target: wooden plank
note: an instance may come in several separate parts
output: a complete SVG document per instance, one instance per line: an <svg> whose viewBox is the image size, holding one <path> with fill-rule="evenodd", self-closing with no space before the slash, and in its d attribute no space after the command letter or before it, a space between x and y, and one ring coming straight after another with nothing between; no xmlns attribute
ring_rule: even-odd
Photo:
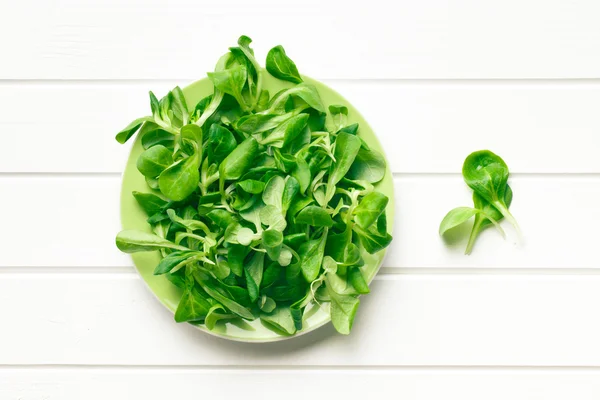
<svg viewBox="0 0 600 400"><path fill-rule="evenodd" d="M430 267L503 268L595 268L599 266L593 253L597 236L591 227L600 222L600 179L589 177L572 178L560 177L539 178L535 177L515 177L509 180L514 192L514 196L511 211L520 224L524 236L521 242L512 226L506 222L502 223L507 234L507 240L503 240L496 230L489 229L480 235L470 256L463 255L471 225L467 224L450 235L451 240L445 242L437 234L440 222L447 212L457 206L472 206L472 191L467 188L460 176L425 179L417 177L396 180L396 228L395 239L385 262L385 266L426 268Z"/></svg>
<svg viewBox="0 0 600 400"><path fill-rule="evenodd" d="M74 266L78 265L97 266L120 266L132 264L130 257L119 252L114 243L116 233L120 230L119 191L120 181L119 177L61 178L33 178L16 176L0 178L0 192L7 194L0 202L9 220L4 221L12 228L1 230L0 237L6 243L10 243L11 251L4 252L7 256L0 264L4 266ZM34 245L31 237L37 237Z"/></svg>
<svg viewBox="0 0 600 400"><path fill-rule="evenodd" d="M597 239L595 228L600 222L600 177L545 177L527 176L510 178L515 193L512 210L524 233L524 241L518 245L516 235L509 224L503 223L509 238L505 242L496 231L491 229L481 235L471 256L463 256L468 231L460 239L446 244L438 235L438 226L445 214L454 207L472 205L470 192L459 176L399 177L395 179L396 209L394 240L384 263L389 268L522 268L546 269L598 268L596 253ZM8 194L0 203L5 211L4 224L11 228L0 231L0 240L11 245L11 251L0 252L0 267L29 267L44 266L67 267L107 267L132 265L129 257L119 252L114 245L114 237L120 229L119 216L120 178L108 176L42 178L33 176L0 177L0 192ZM15 240L15 238L30 238L35 231L36 240Z"/></svg>
<svg viewBox="0 0 600 400"><path fill-rule="evenodd" d="M288 400L300 400L312 397L317 389L321 397L332 396L352 400L364 399L377 394L389 394L407 400L436 400L455 396L465 400L564 400L577 394L577 400L596 400L600 395L600 377L597 371L586 371L566 369L553 370L505 370L493 371L473 369L460 370L420 369L368 369L348 370L312 369L308 370L214 369L171 369L167 368L151 369L129 368L61 368L9 369L0 370L0 396L4 399L17 399L106 400L128 400L134 397L153 400L175 397L186 398L191 393L202 393L202 397L226 395L230 398L273 400L280 399L283 392Z"/></svg>
<svg viewBox="0 0 600 400"><path fill-rule="evenodd" d="M201 71L211 70L218 57L244 33L255 39L258 58L262 61L270 47L283 43L303 73L320 78L596 78L600 67L600 28L596 22L600 5L594 0L561 1L557 0L509 0L494 5L466 0L450 2L443 0L420 2L404 0L391 4L386 1L334 1L325 3L314 0L291 4L270 0L261 0L250 3L240 0L230 0L210 3L185 0L170 1L168 9L162 2L103 0L80 1L70 0L42 2L26 0L5 9L0 27L0 45L7 55L0 67L0 79L80 79L197 78Z"/></svg>
<svg viewBox="0 0 600 400"><path fill-rule="evenodd" d="M459 83L415 84L388 81L379 82L328 81L330 85L342 94L364 114L383 144L393 171L399 173L460 172L464 159L470 151L488 147L504 157L513 172L526 173L600 173L600 158L596 156L600 148L600 125L596 105L600 103L600 84L463 84ZM120 145L113 139L116 132L136 117L147 114L149 110L147 95L149 88L161 94L178 84L184 85L185 81L121 84L0 84L0 89L5 95L0 98L0 137L4 145L0 147L0 172L122 172L130 147ZM33 102L44 106L35 107L35 111L22 105Z"/></svg>
<svg viewBox="0 0 600 400"><path fill-rule="evenodd" d="M330 325L293 340L261 345L230 342L207 335L188 325L176 325L171 313L161 306L135 274L81 273L5 273L0 275L0 313L4 320L0 350L4 365L62 364L111 365L275 366L280 365L307 366L593 366L600 367L600 348L596 345L600 330L600 321L594 317L600 298L600 275L566 276L396 275L376 279L371 294L363 298L350 336L337 335Z"/></svg>

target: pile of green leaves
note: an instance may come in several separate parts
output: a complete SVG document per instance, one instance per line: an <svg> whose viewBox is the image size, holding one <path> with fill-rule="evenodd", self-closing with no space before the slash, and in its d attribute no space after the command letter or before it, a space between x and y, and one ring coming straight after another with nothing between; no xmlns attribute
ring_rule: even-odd
<svg viewBox="0 0 600 400"><path fill-rule="evenodd" d="M504 217L512 224L520 236L520 228L509 210L513 196L512 190L508 184L509 170L502 158L488 150L475 151L467 157L464 163L462 172L465 182L473 191L473 199L474 207L458 207L448 212L440 224L439 233L443 235L450 230L466 222L471 218L475 217L466 249L465 254L470 254L479 233L489 226L494 225L504 238L505 234L499 223Z"/></svg>
<svg viewBox="0 0 600 400"><path fill-rule="evenodd" d="M373 189L385 174L385 159L360 138L358 124L347 124L348 108L342 105L324 106L315 87L304 82L295 65L281 46L270 49L265 68L273 77L295 83L292 87L273 94L263 89L263 71L256 60L248 37L243 36L218 62L214 72L207 74L214 85L214 93L190 108L178 86L160 100L150 93L152 115L137 119L116 135L121 144L137 133L145 150L137 161L137 168L153 191L149 193L133 192L134 197L147 214L153 233L127 230L117 234L116 245L123 252L160 251L163 258L154 270L184 291L174 317L177 322L203 323L211 330L219 320L260 318L266 325L283 334L293 334L302 328L304 312L310 304L329 302L333 324L340 333L349 334L359 303L358 295L370 292L363 271L365 254L379 252L390 244L385 211L389 198Z"/></svg>

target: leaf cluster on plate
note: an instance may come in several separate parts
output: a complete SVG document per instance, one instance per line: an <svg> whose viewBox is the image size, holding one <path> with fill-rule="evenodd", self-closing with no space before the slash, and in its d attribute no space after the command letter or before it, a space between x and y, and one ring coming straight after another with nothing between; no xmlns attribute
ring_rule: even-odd
<svg viewBox="0 0 600 400"><path fill-rule="evenodd" d="M202 323L211 330L220 320L260 318L266 325L283 334L292 334L302 329L305 311L309 305L329 302L333 324L340 333L349 334L359 303L358 295L370 292L363 271L365 254L374 254L388 246L392 239L387 230L386 209L388 198L375 190L374 185L384 177L386 166L382 155L369 147L360 137L358 124L347 124L348 108L340 104L325 107L315 87L304 82L294 63L280 45L268 51L266 71L276 78L292 82L293 86L273 94L263 88L263 71L256 60L248 37L242 36L208 75L214 86L214 92L191 108L178 86L160 100L150 93L152 115L137 119L116 135L116 139L123 144L137 132L144 150L137 160L137 168L153 191L149 193L132 192L135 198L148 217L153 233L129 230L120 232L116 239L117 247L124 252L161 251L162 259L154 270L184 291L174 317L177 322Z"/></svg>

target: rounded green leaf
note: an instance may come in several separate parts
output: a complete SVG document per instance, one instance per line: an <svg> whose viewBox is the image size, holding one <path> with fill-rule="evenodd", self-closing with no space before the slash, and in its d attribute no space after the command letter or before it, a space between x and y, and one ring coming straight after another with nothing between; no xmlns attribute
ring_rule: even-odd
<svg viewBox="0 0 600 400"><path fill-rule="evenodd" d="M168 146L172 147L175 137L172 133L166 131L158 128L157 124L146 122L140 130L140 135L142 135L142 145L144 149L148 149L156 145L162 145L166 147ZM153 124L154 128L145 132L143 132L147 126L152 126Z"/></svg>
<svg viewBox="0 0 600 400"><path fill-rule="evenodd" d="M343 262L343 266L350 266L357 265L361 264L361 258L360 249L353 243L348 243L344 251Z"/></svg>
<svg viewBox="0 0 600 400"><path fill-rule="evenodd" d="M283 247L281 250L278 258L277 261L280 265L284 267L289 266L293 258L293 255L289 248Z"/></svg>
<svg viewBox="0 0 600 400"><path fill-rule="evenodd" d="M206 215L209 219L213 221L219 228L223 229L227 229L227 227L231 225L236 223L237 221L236 217L231 213L223 209L214 209L209 212Z"/></svg>
<svg viewBox="0 0 600 400"><path fill-rule="evenodd" d="M250 229L245 227L241 227L243 228L240 228L237 234L237 239L240 244L243 245L247 246L251 244L251 243L254 238L254 232Z"/></svg>
<svg viewBox="0 0 600 400"><path fill-rule="evenodd" d="M299 110L296 110L282 115L276 114L251 114L243 116L233 123L235 131L249 135L261 133L269 131L275 128L293 116L298 114Z"/></svg>
<svg viewBox="0 0 600 400"><path fill-rule="evenodd" d="M488 150L472 152L465 160L462 171L466 184L483 198L489 202L493 203L499 200L503 202L509 173L506 163L497 155Z"/></svg>
<svg viewBox="0 0 600 400"><path fill-rule="evenodd" d="M265 323L271 326L281 333L286 334L292 335L296 333L296 329L292 315L289 307L278 307L270 313L265 313L261 314L260 319Z"/></svg>
<svg viewBox="0 0 600 400"><path fill-rule="evenodd" d="M315 86L303 83L281 91L274 95L269 106L268 113L281 113L285 111L285 105L291 95L300 99L306 104L299 107L299 108L304 109L308 107L312 108L322 113L325 113L325 108L319 95L318 91Z"/></svg>
<svg viewBox="0 0 600 400"><path fill-rule="evenodd" d="M258 154L258 143L254 138L249 137L232 151L222 162L219 167L220 178L222 181L239 179L246 171L250 169L255 158Z"/></svg>
<svg viewBox="0 0 600 400"><path fill-rule="evenodd" d="M439 234L442 235L449 230L458 226L467 221L476 214L480 212L480 210L474 208L468 207L457 207L446 214L441 223L439 229Z"/></svg>
<svg viewBox="0 0 600 400"><path fill-rule="evenodd" d="M235 316L227 312L225 308L219 304L215 304L217 305L212 306L207 314L205 319L205 323L206 327L210 330L214 329L218 321L224 319L229 319Z"/></svg>
<svg viewBox="0 0 600 400"><path fill-rule="evenodd" d="M266 60L266 69L270 74L279 79L296 83L301 83L302 79L295 64L286 54L284 49L280 44L279 46L274 47L268 52Z"/></svg>
<svg viewBox="0 0 600 400"><path fill-rule="evenodd" d="M313 226L324 227L329 227L333 226L333 221L329 213L324 209L320 207L316 206L309 206L301 210L298 214L295 219L296 223L301 224L305 224Z"/></svg>
<svg viewBox="0 0 600 400"><path fill-rule="evenodd" d="M169 254L161 260L157 266L154 271L154 275L161 275L166 273L170 273L173 269L179 270L181 266L187 263L196 260L192 257L197 256L202 256L202 253L195 251L176 251Z"/></svg>
<svg viewBox="0 0 600 400"><path fill-rule="evenodd" d="M238 188L239 187L246 192L252 194L257 194L262 193L265 187L265 183L260 181L250 179L246 179L248 180L241 181L237 183Z"/></svg>
<svg viewBox="0 0 600 400"><path fill-rule="evenodd" d="M282 201L283 194L285 187L285 182L284 178L278 175L275 175L268 181L264 190L262 194L262 199L265 204L274 206L276 209L281 210L283 207Z"/></svg>
<svg viewBox="0 0 600 400"><path fill-rule="evenodd" d="M119 249L120 250L126 253L132 253L150 251L162 249L170 249L188 251L187 247L180 246L154 234L136 230L123 230L117 234L116 240L116 244Z"/></svg>
<svg viewBox="0 0 600 400"><path fill-rule="evenodd" d="M237 143L232 133L226 128L216 123L211 125L208 135L207 144L207 151L210 162L220 162L228 156L236 147Z"/></svg>
<svg viewBox="0 0 600 400"><path fill-rule="evenodd" d="M168 203L167 201L153 194L149 193L145 193L134 191L133 190L132 194L137 201L141 208L145 211L148 216L151 216L157 213L162 211L163 209Z"/></svg>
<svg viewBox="0 0 600 400"><path fill-rule="evenodd" d="M348 109L346 106L340 105L329 105L328 109L330 113L330 114L334 115L341 114L347 116L348 114Z"/></svg>
<svg viewBox="0 0 600 400"><path fill-rule="evenodd" d="M173 164L172 151L161 145L156 145L143 152L137 160L137 168L145 177L154 178L158 176L168 167Z"/></svg>
<svg viewBox="0 0 600 400"><path fill-rule="evenodd" d="M241 93L246 82L247 76L247 70L245 66L239 65L234 67L220 71L210 72L207 74L213 83L216 89L232 96L236 99L241 106L246 107Z"/></svg>
<svg viewBox="0 0 600 400"><path fill-rule="evenodd" d="M268 256L272 260L277 261L281 253L282 246L283 242L283 234L279 230L269 229L262 232L262 244L267 251Z"/></svg>
<svg viewBox="0 0 600 400"><path fill-rule="evenodd" d="M362 198L359 204L354 211L355 221L358 225L365 229L367 229L378 220L379 216L385 211L389 200L386 196L378 192L372 192Z"/></svg>
<svg viewBox="0 0 600 400"><path fill-rule="evenodd" d="M310 184L311 178L311 172L309 167L307 163L303 157L297 154L296 159L296 166L292 171L292 175L298 182L300 186L300 192L305 193L307 189Z"/></svg>
<svg viewBox="0 0 600 400"><path fill-rule="evenodd" d="M263 312L267 313L271 313L276 307L276 304L274 300L264 295L260 298L259 307Z"/></svg>
<svg viewBox="0 0 600 400"><path fill-rule="evenodd" d="M350 333L355 317L357 311L360 303L358 298L348 295L339 294L334 291L328 286L328 290L331 300L331 306L330 310L332 322L336 330L340 333L346 335Z"/></svg>
<svg viewBox="0 0 600 400"><path fill-rule="evenodd" d="M340 129L339 133L343 132L348 133L353 135L357 135L359 127L359 123L355 123L344 127ZM362 141L362 145L365 150L369 150L369 148L366 142Z"/></svg>
<svg viewBox="0 0 600 400"><path fill-rule="evenodd" d="M250 259L248 263L244 265L247 286L250 299L253 302L257 300L259 295L259 290L262 280L264 269L264 258L265 254L262 252L255 252Z"/></svg>
<svg viewBox="0 0 600 400"><path fill-rule="evenodd" d="M288 176L285 180L285 184L282 196L282 209L284 214L286 214L296 196L300 190L300 186L297 180L292 176Z"/></svg>
<svg viewBox="0 0 600 400"><path fill-rule="evenodd" d="M137 119L133 121L124 128L117 134L115 138L119 143L124 144L128 139L136 133L145 122L151 122L153 121L152 117L147 116L143 117Z"/></svg>
<svg viewBox="0 0 600 400"><path fill-rule="evenodd" d="M358 234L359 239L362 245L369 254L374 254L381 250L385 248L390 244L392 240L392 236L387 232L383 234L379 233L376 228L372 226L370 229L366 230L357 225L353 227L354 232Z"/></svg>
<svg viewBox="0 0 600 400"><path fill-rule="evenodd" d="M351 167L361 147L361 142L358 137L347 133L340 133L336 139L334 156L336 161L333 165L329 178L328 187L328 191L331 186L335 185L344 177Z"/></svg>
<svg viewBox="0 0 600 400"><path fill-rule="evenodd" d="M274 230L265 230L262 235L263 245L267 247L273 247L280 246L283 242L283 235L280 231Z"/></svg>
<svg viewBox="0 0 600 400"><path fill-rule="evenodd" d="M356 291L360 294L367 294L371 292L366 282L359 267L353 267L348 269L348 278L350 282Z"/></svg>
<svg viewBox="0 0 600 400"><path fill-rule="evenodd" d="M203 321L207 315L211 307L211 303L203 297L203 295L196 289L186 289L175 312L174 318L176 322L184 322Z"/></svg>
<svg viewBox="0 0 600 400"><path fill-rule="evenodd" d="M504 216L496 208L474 191L473 196L473 200L475 208L482 210L482 213L492 218L497 221L503 220ZM512 190L508 184L505 191L504 201L507 207L511 207L510 206L512 202L513 194ZM492 224L492 223L489 219L482 216L480 228L484 228L485 227Z"/></svg>
<svg viewBox="0 0 600 400"><path fill-rule="evenodd" d="M197 270L193 274L196 281L206 293L232 312L245 319L252 320L256 317L244 306L224 295L218 290L216 289L215 280L203 272Z"/></svg>
<svg viewBox="0 0 600 400"><path fill-rule="evenodd" d="M333 258L329 256L325 256L323 259L322 266L325 272L328 273L334 274L338 271L337 270L338 267L336 262Z"/></svg>
<svg viewBox="0 0 600 400"><path fill-rule="evenodd" d="M353 180L362 180L371 183L376 183L382 180L385 175L386 165L384 157L379 153L373 150L366 150L361 147L350 169L346 175L347 178Z"/></svg>
<svg viewBox="0 0 600 400"><path fill-rule="evenodd" d="M222 280L227 278L231 273L231 269L229 266L228 262L221 258L216 259L216 264L217 265L213 266L213 272L214 274L217 278Z"/></svg>
<svg viewBox="0 0 600 400"><path fill-rule="evenodd" d="M181 129L180 138L181 147L188 153L193 152L197 152L199 157L202 158L202 154L203 138L202 129L198 125L192 124L183 126ZM197 146L189 144L191 142L195 143Z"/></svg>
<svg viewBox="0 0 600 400"><path fill-rule="evenodd" d="M145 180L149 188L153 190L159 190L159 188L158 179L154 178L145 177Z"/></svg>
<svg viewBox="0 0 600 400"><path fill-rule="evenodd" d="M281 124L263 138L260 139L260 143L266 145L270 145L274 147L281 148L285 145L290 143L299 136L306 126L310 114L303 113L290 118Z"/></svg>
<svg viewBox="0 0 600 400"><path fill-rule="evenodd" d="M158 180L160 191L168 198L175 201L180 201L185 199L190 195L195 192L198 187L200 177L199 173L200 161L200 157L195 153L189 157L181 160L172 165L161 173Z"/></svg>
<svg viewBox="0 0 600 400"><path fill-rule="evenodd" d="M324 255L325 246L327 238L327 227L321 238L308 241L302 244L299 249L298 252L301 258L301 271L307 282L312 282L318 277L321 267Z"/></svg>

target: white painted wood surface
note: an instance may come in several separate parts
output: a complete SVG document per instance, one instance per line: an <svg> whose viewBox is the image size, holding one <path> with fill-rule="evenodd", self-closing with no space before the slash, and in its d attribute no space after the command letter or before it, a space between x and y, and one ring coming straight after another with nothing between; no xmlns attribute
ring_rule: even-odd
<svg viewBox="0 0 600 400"><path fill-rule="evenodd" d="M254 345L227 341L200 333L194 326L173 323L172 314L160 306L135 273L40 273L5 273L0 276L0 314L11 324L3 324L0 353L4 362L11 365L82 365L91 363L95 365L296 366L596 366L600 356L600 347L593 345L600 334L600 320L594 317L600 297L600 275L501 275L380 275L372 284L372 294L363 298L350 336L337 335L331 325L289 341ZM38 301L26 301L26 297L34 297Z"/></svg>
<svg viewBox="0 0 600 400"><path fill-rule="evenodd" d="M248 368L237 369L139 368L60 368L44 367L31 371L11 368L0 371L0 398L20 399L113 400L184 398L194 393L205 398L223 397L225 387L230 398L243 398L253 400L279 400L283 394L289 400L300 400L316 397L315 388L319 388L319 394L342 393L346 399L357 400L390 394L403 399L425 400L455 398L448 394L459 393L462 400L481 400L484 393L486 400L526 399L531 400L566 399L597 400L597 394L600 389L600 375L595 371L576 369L541 369L525 370L503 369L485 370L472 368L453 370L431 368L423 369L325 369L319 368L280 370Z"/></svg>
<svg viewBox="0 0 600 400"><path fill-rule="evenodd" d="M201 72L212 69L216 61L215 54L223 54L242 31L255 40L257 53L265 57L269 48L282 43L305 74L320 78L465 78L596 78L600 65L600 35L597 24L599 6L596 0L510 0L492 3L470 0L395 1L393 5L386 0L358 1L328 1L310 0L293 3L270 0L247 1L243 0L212 1L180 0L165 2L158 0L86 0L22 0L18 5L4 10L0 27L1 47L13 56L5 58L0 69L0 77L24 79L136 79L197 78Z"/></svg>
<svg viewBox="0 0 600 400"><path fill-rule="evenodd" d="M29 0L3 3L0 26L0 185L2 217L0 265L0 400L139 399L224 395L263 399L315 397L315 393L350 399L377 397L413 400L454 399L583 400L600 398L600 323L597 317L600 298L597 226L600 222L600 46L599 3L594 0L539 0L488 2L469 0L305 2L247 1ZM114 248L114 235L119 229L119 176L130 148L112 140L117 129L148 110L147 91L161 92L202 77L241 32L252 37L261 60L271 46L282 43L304 74L325 80L360 110L380 137L394 172L397 200L395 238L382 271L362 305L351 337L341 337L330 326L298 339L272 345L243 345L212 338L186 325L177 325L134 273L129 259ZM466 153L487 147L502 155L513 171L514 212L525 234L524 243L505 242L491 229L480 238L471 257L462 256L464 242L447 245L437 235L438 222L450 208L471 203L459 173Z"/></svg>
<svg viewBox="0 0 600 400"><path fill-rule="evenodd" d="M548 82L421 82L331 80L326 82L345 97L361 112L377 134L388 153L392 171L396 173L460 173L466 152L482 148L489 148L502 155L514 173L600 173L600 158L598 154L600 83ZM128 83L100 82L0 83L0 141L0 172L121 172L129 149L110 139L133 118L150 113L148 90L163 94L177 85L185 86L189 80ZM56 103L57 107L23 107L32 101L44 105ZM28 146L32 157L24 157L17 149ZM55 145L64 142L72 144L64 147ZM38 143L34 148L30 146L31 141Z"/></svg>
<svg viewBox="0 0 600 400"><path fill-rule="evenodd" d="M489 229L480 236L471 256L464 256L467 233L459 240L442 240L438 235L439 222L451 208L472 205L471 193L459 174L449 175L395 176L396 209L394 238L383 266L390 272L409 270L463 268L467 270L485 268L554 270L559 269L600 269L600 264L596 256L598 237L592 230L600 223L600 176L518 175L510 180L515 193L512 211L524 231L524 242L519 244L510 224L505 226L508 237L505 242L494 229ZM0 253L0 267L128 267L133 265L129 257L115 249L114 236L120 230L119 209L120 177L116 175L97 176L43 176L37 175L0 176L0 192L17 194L2 200L7 210L28 210L24 213L7 211L3 222L12 229L0 230L0 241L11 243L12 251ZM36 250L31 252L31 241L14 239L30 237L33 228L42 240L36 243Z"/></svg>
<svg viewBox="0 0 600 400"><path fill-rule="evenodd" d="M391 393L398 398L420 400L453 398L448 394L459 393L462 400L481 400L484 393L487 400L525 399L530 400L571 399L575 392L578 400L597 400L597 394L600 389L600 377L597 372L584 369L529 369L525 370L503 369L483 370L474 368L453 370L431 368L367 369L327 369L319 368L282 370L247 368L236 369L158 368L117 367L105 368L42 367L32 371L11 368L0 371L0 398L21 399L114 400L184 398L195 392L204 398L223 397L224 387L229 398L243 398L253 400L279 400L283 394L289 400L300 400L316 397L315 388L319 388L319 394L342 393L347 400L358 400Z"/></svg>

